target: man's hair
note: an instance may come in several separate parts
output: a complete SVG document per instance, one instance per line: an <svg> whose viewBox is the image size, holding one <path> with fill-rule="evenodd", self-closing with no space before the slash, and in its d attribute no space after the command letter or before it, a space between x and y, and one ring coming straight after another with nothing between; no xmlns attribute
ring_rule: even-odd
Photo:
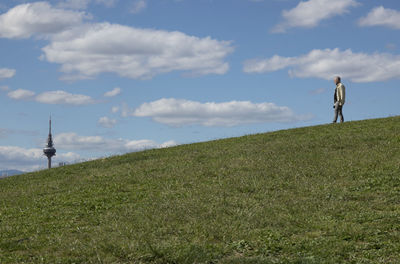
<svg viewBox="0 0 400 264"><path fill-rule="evenodd" d="M340 83L341 81L341 80L340 76L336 76L335 79L337 79Z"/></svg>

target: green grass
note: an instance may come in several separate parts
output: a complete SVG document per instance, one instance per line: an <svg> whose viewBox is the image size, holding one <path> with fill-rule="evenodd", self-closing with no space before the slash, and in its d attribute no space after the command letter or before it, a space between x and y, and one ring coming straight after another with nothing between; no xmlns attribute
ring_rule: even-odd
<svg viewBox="0 0 400 264"><path fill-rule="evenodd" d="M400 117L380 119L295 129L135 153L7 178L0 180L0 263L261 263L400 263Z"/></svg>

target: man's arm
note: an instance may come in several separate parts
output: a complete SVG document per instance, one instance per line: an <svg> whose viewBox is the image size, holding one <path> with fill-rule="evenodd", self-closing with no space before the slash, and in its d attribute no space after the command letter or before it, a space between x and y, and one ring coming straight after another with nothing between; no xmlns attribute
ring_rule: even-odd
<svg viewBox="0 0 400 264"><path fill-rule="evenodd" d="M345 100L344 102L344 100L345 92L343 84L340 84L339 88L338 86L338 100L340 105L344 105Z"/></svg>

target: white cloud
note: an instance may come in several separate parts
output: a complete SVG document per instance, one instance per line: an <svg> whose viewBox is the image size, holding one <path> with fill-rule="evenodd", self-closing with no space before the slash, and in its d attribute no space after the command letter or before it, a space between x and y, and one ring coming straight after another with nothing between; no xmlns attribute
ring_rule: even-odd
<svg viewBox="0 0 400 264"><path fill-rule="evenodd" d="M117 120L108 118L109 117L101 117L98 121L98 125L99 125L106 128L111 128L115 126L117 122Z"/></svg>
<svg viewBox="0 0 400 264"><path fill-rule="evenodd" d="M11 9L6 13L0 15L0 37L7 38L28 38L33 35L44 36L60 32L74 26L80 25L84 19L89 17L85 13L51 7L50 3L44 2L35 2L33 3L21 4Z"/></svg>
<svg viewBox="0 0 400 264"><path fill-rule="evenodd" d="M116 113L121 109L117 106L115 106L111 108L111 112L114 113Z"/></svg>
<svg viewBox="0 0 400 264"><path fill-rule="evenodd" d="M139 13L144 10L147 6L147 1L145 0L135 0L132 4L130 11L131 13L135 14Z"/></svg>
<svg viewBox="0 0 400 264"><path fill-rule="evenodd" d="M53 91L45 92L43 93L38 95L35 99L37 102L49 104L61 104L80 105L84 105L96 103L95 102L90 96L78 94L72 94L64 91L58 90L57 91Z"/></svg>
<svg viewBox="0 0 400 264"><path fill-rule="evenodd" d="M18 90L10 91L8 94L9 97L16 100L27 100L32 99L35 94L34 92L28 90L20 89L16 89Z"/></svg>
<svg viewBox="0 0 400 264"><path fill-rule="evenodd" d="M27 149L19 147L13 146L0 146L0 169L16 169L24 171L29 171L36 170L40 168L45 168L47 165L47 159L44 155L42 149L38 148ZM65 162L72 162L79 159L81 155L71 152L58 154L52 159L55 164L62 161Z"/></svg>
<svg viewBox="0 0 400 264"><path fill-rule="evenodd" d="M61 90L45 92L35 96L35 92L29 90L19 89L18 90L10 91L8 94L9 97L16 100L33 100L40 103L51 104L59 104L80 105L84 105L96 103L90 96L78 94L72 94Z"/></svg>
<svg viewBox="0 0 400 264"><path fill-rule="evenodd" d="M159 30L135 28L116 24L101 23L83 25L63 32L54 36L51 43L43 48L43 58L52 63L62 64L61 71L65 73L64 79L79 79L92 78L101 73L115 73L121 76L136 79L149 79L156 75L173 71L185 71L195 75L216 74L225 74L230 67L224 60L233 50L230 42L214 40L209 37L201 38L190 36L176 31L172 32Z"/></svg>
<svg viewBox="0 0 400 264"><path fill-rule="evenodd" d="M39 149L26 149L18 147L12 146L0 146L0 155L1 159L0 160L9 160L7 161L19 159L22 161L27 161L36 160L40 159L44 157L43 150Z"/></svg>
<svg viewBox="0 0 400 264"><path fill-rule="evenodd" d="M121 93L121 89L118 87L114 88L113 90L109 91L104 94L105 97L113 97Z"/></svg>
<svg viewBox="0 0 400 264"><path fill-rule="evenodd" d="M71 163L79 160L82 157L78 154L73 152L69 152L65 153L62 153L55 156L55 161L66 162Z"/></svg>
<svg viewBox="0 0 400 264"><path fill-rule="evenodd" d="M151 140L135 140L133 141L128 141L122 146L120 151L125 152L138 151L148 149L160 148L160 145L155 142Z"/></svg>
<svg viewBox="0 0 400 264"><path fill-rule="evenodd" d="M105 153L107 152L112 154L119 153L123 153L139 151L147 149L159 148L169 146L177 145L177 143L173 141L169 141L161 144L157 144L157 143L151 140L136 140L114 139L106 139L100 136L80 136L75 133L62 133L55 136L54 142L56 142L58 147L65 149L76 150L91 151L95 151L101 153Z"/></svg>
<svg viewBox="0 0 400 264"><path fill-rule="evenodd" d="M283 57L276 55L269 59L254 59L245 61L243 70L247 73L262 73L271 72L283 69L289 66L296 64L296 59L298 58L288 57Z"/></svg>
<svg viewBox="0 0 400 264"><path fill-rule="evenodd" d="M255 123L280 122L294 122L309 118L295 115L292 110L287 107L278 106L272 103L261 103L257 104L246 101L235 101L219 103L210 102L204 103L180 99L182 100L172 98L168 99L164 98L153 102L143 104L135 110L130 112L130 115L138 117L151 117L154 121L172 126L192 125L197 124L205 126L232 126Z"/></svg>
<svg viewBox="0 0 400 264"><path fill-rule="evenodd" d="M299 27L308 28L316 27L322 20L328 19L338 15L342 15L348 12L348 8L358 6L360 4L354 0L310 0L306 1L302 1L294 8L290 10L285 10L282 12L283 22L275 26L272 30L272 32L277 33L284 33L287 29L295 27Z"/></svg>
<svg viewBox="0 0 400 264"><path fill-rule="evenodd" d="M291 77L308 78L319 78L329 80L336 75L346 78L354 82L374 82L383 81L400 78L400 56L386 53L376 53L372 54L360 53L354 53L349 49L341 52L337 47L336 49L314 50L305 55L297 57L282 57L276 55L269 59L259 59L249 60L244 63L244 72L251 73L266 73L288 68L290 68L289 73Z"/></svg>
<svg viewBox="0 0 400 264"><path fill-rule="evenodd" d="M382 7L384 6L378 6L380 7L376 7L369 12L367 16L360 19L359 21L359 25L362 26L384 26L396 29L400 29L400 12L396 10L387 8Z"/></svg>
<svg viewBox="0 0 400 264"><path fill-rule="evenodd" d="M175 141L173 140L170 141L168 141L163 143L159 145L159 148L166 148L176 146L179 144Z"/></svg>
<svg viewBox="0 0 400 264"><path fill-rule="evenodd" d="M39 168L41 163L45 164L46 158L43 154L42 149L26 149L18 147L12 146L0 146L0 168L5 169L17 169L21 170L26 171L34 170Z"/></svg>
<svg viewBox="0 0 400 264"><path fill-rule="evenodd" d="M61 2L58 7L53 7L47 2L37 2L18 5L0 16L0 37L9 38L45 37L50 43L42 49L43 53L40 58L51 63L61 64L61 70L64 74L61 79L67 80L88 79L94 78L101 73L115 73L120 76L135 79L149 79L156 75L176 71L182 71L189 75L224 74L229 70L229 64L224 60L234 49L229 41L220 41L207 37L201 38L184 34L183 32L136 28L117 24L103 23L83 23L91 17L85 13L59 7L80 8L85 8L90 1L77 1L69 0ZM96 0L96 2L111 5L116 1Z"/></svg>
<svg viewBox="0 0 400 264"><path fill-rule="evenodd" d="M16 71L17 70L5 68L0 68L0 80L2 79L11 78L15 75Z"/></svg>

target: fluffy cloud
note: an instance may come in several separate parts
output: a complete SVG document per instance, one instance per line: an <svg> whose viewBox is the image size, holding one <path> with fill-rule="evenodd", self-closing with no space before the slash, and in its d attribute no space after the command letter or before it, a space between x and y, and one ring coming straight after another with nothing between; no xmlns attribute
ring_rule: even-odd
<svg viewBox="0 0 400 264"><path fill-rule="evenodd" d="M400 12L396 10L391 9L381 6L373 9L369 12L367 16L360 19L359 21L359 25L362 26L384 26L396 29L400 29Z"/></svg>
<svg viewBox="0 0 400 264"><path fill-rule="evenodd" d="M233 126L254 123L279 122L293 122L308 118L295 115L288 107L277 106L272 103L262 103L256 104L246 101L235 101L220 103L208 102L210 103L202 103L193 101L174 99L162 99L152 102L143 104L138 108L130 113L130 115L140 117L151 117L154 121L172 126L177 126L198 124L205 126Z"/></svg>
<svg viewBox="0 0 400 264"><path fill-rule="evenodd" d="M115 73L123 77L138 79L149 79L156 75L173 71L182 71L191 75L224 74L229 70L229 64L224 60L234 49L229 41L220 41L207 37L201 38L189 35L176 31L168 31L136 28L117 24L103 23L84 23L84 20L90 18L86 13L60 7L84 9L90 1L82 1L68 0L60 3L59 7L53 7L47 2L37 2L18 5L0 16L0 37L11 38L45 37L50 42L43 49L42 59L52 63L60 64L64 80L91 79L102 73ZM111 5L115 1L105 0L96 0L96 2Z"/></svg>
<svg viewBox="0 0 400 264"><path fill-rule="evenodd" d="M121 93L121 89L118 87L114 88L113 90L109 91L104 94L105 97L113 97Z"/></svg>
<svg viewBox="0 0 400 264"><path fill-rule="evenodd" d="M166 148L171 147L179 145L178 144L176 141L172 140L165 142L159 145L158 147L161 148Z"/></svg>
<svg viewBox="0 0 400 264"><path fill-rule="evenodd" d="M43 58L50 62L62 64L61 71L65 73L64 79L77 79L92 78L101 73L110 72L125 77L136 79L147 79L159 74L174 71L187 71L194 75L213 74L225 74L230 66L224 60L227 55L233 51L230 42L214 40L209 37L201 38L190 36L176 31L172 32L159 30L135 28L116 24L101 23L97 24L84 25L63 32L54 36L51 43L43 48Z"/></svg>
<svg viewBox="0 0 400 264"><path fill-rule="evenodd" d="M109 117L101 117L98 121L98 125L99 125L106 128L111 128L115 126L117 122L117 120L108 118Z"/></svg>
<svg viewBox="0 0 400 264"><path fill-rule="evenodd" d="M16 71L13 69L4 68L0 68L0 80L2 79L11 78L15 75Z"/></svg>
<svg viewBox="0 0 400 264"><path fill-rule="evenodd" d="M101 153L107 152L112 154L119 153L124 153L156 148L167 147L177 145L177 143L173 141L169 141L161 144L157 144L157 143L151 140L138 140L112 139L106 139L100 136L80 136L75 133L62 133L55 136L54 142L56 142L58 147L65 149L74 150L95 151Z"/></svg>
<svg viewBox="0 0 400 264"><path fill-rule="evenodd" d="M45 36L50 34L54 34L65 30L73 26L80 25L84 19L89 17L85 13L51 7L50 3L44 2L35 2L33 3L21 4L9 10L7 13L0 15L0 37L7 38L28 38L33 35Z"/></svg>
<svg viewBox="0 0 400 264"><path fill-rule="evenodd" d="M61 104L80 105L84 105L96 103L95 102L90 96L78 94L74 94L68 93L64 91L59 90L57 91L51 91L42 93L38 95L35 99L37 102L49 104Z"/></svg>
<svg viewBox="0 0 400 264"><path fill-rule="evenodd" d="M147 1L143 0L135 0L132 4L132 6L130 10L131 13L135 14L139 13L144 10L147 6Z"/></svg>
<svg viewBox="0 0 400 264"><path fill-rule="evenodd" d="M285 10L282 12L283 22L275 26L271 32L280 33L286 32L286 30L290 28L297 27L310 28L315 27L323 20L328 19L332 17L346 13L350 7L356 7L359 3L354 0L310 0L306 1L302 1L294 8L290 10Z"/></svg>
<svg viewBox="0 0 400 264"><path fill-rule="evenodd" d="M79 105L83 105L92 104L96 102L89 96L78 94L72 94L61 90L45 92L35 96L35 92L29 90L19 89L18 90L10 91L8 94L9 97L16 100L33 100L37 102L48 104L60 104Z"/></svg>
<svg viewBox="0 0 400 264"><path fill-rule="evenodd" d="M349 49L343 51L337 49L313 50L305 55L297 57L282 57L276 55L268 59L259 59L249 60L244 63L244 72L251 73L266 73L288 68L290 68L289 73L291 77L310 78L332 79L336 74L355 82L374 82L400 78L400 56L386 53L376 53L372 54L360 53L354 53Z"/></svg>
<svg viewBox="0 0 400 264"><path fill-rule="evenodd" d="M0 169L16 169L25 171L29 171L36 170L40 168L45 168L47 165L46 158L43 153L43 150L38 148L27 149L19 147L13 146L0 146ZM79 159L81 155L71 152L58 154L53 158L54 162L73 162Z"/></svg>
<svg viewBox="0 0 400 264"><path fill-rule="evenodd" d="M26 149L18 147L12 146L0 146L0 168L5 169L17 169L27 171L34 170L40 168L40 164L45 164L46 158L43 154L42 149Z"/></svg>
<svg viewBox="0 0 400 264"><path fill-rule="evenodd" d="M8 94L9 97L16 100L25 100L32 99L35 94L34 92L28 90L20 89L16 89L18 90L10 91Z"/></svg>

